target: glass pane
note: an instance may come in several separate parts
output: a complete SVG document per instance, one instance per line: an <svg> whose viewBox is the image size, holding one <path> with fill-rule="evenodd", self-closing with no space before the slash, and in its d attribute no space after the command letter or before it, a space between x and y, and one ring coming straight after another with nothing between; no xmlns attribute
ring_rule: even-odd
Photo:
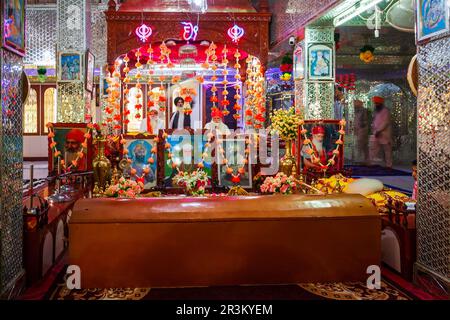
<svg viewBox="0 0 450 320"><path fill-rule="evenodd" d="M143 94L142 90L135 87L129 89L128 97L127 97L129 101L128 108L130 112L128 116L129 124L128 122L127 131L130 132L139 132L143 116L142 117ZM135 106L139 104L142 108L138 110ZM139 118L135 118L138 113L142 116Z"/></svg>
<svg viewBox="0 0 450 320"><path fill-rule="evenodd" d="M48 131L48 127L47 129L46 124L50 122L54 123L56 119L55 120L56 99L56 92L55 88L49 88L45 90L44 97L44 132L47 133Z"/></svg>
<svg viewBox="0 0 450 320"><path fill-rule="evenodd" d="M24 123L23 121L24 127L24 133L37 133L38 129L38 116L37 93L35 89L30 89L29 95L24 108Z"/></svg>

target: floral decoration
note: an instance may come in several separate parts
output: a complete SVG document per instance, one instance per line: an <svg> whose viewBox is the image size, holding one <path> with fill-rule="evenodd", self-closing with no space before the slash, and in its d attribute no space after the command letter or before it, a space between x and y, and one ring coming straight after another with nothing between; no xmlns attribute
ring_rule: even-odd
<svg viewBox="0 0 450 320"><path fill-rule="evenodd" d="M297 139L298 127L301 123L302 119L300 114L296 112L294 107L287 109L278 109L272 112L271 119L272 127L271 134L277 133L285 141L293 140Z"/></svg>
<svg viewBox="0 0 450 320"><path fill-rule="evenodd" d="M122 177L118 181L118 183L110 186L105 190L105 194L107 197L124 198L135 198L141 193L144 188L144 184L142 182L138 182Z"/></svg>
<svg viewBox="0 0 450 320"><path fill-rule="evenodd" d="M360 50L360 56L359 54L360 60L361 60L366 63L369 63L373 61L374 59L374 53L375 49L373 46L369 45L364 45Z"/></svg>
<svg viewBox="0 0 450 320"><path fill-rule="evenodd" d="M268 193L275 194L273 193L285 194L285 195L289 194L293 194L297 189L297 181L294 176L288 176L282 172L278 172L275 177L267 177L264 181L260 187L261 193Z"/></svg>
<svg viewBox="0 0 450 320"><path fill-rule="evenodd" d="M206 172L200 169L194 171L190 173L189 172L179 171L177 175L173 179L173 184L185 188L186 192L192 195L204 195L206 188L210 183L209 179Z"/></svg>

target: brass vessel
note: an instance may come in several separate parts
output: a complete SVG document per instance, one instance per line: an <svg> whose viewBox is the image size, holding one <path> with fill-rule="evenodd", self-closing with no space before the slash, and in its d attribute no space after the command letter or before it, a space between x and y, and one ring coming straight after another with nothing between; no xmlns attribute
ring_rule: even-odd
<svg viewBox="0 0 450 320"><path fill-rule="evenodd" d="M293 141L291 140L286 140L286 150L285 155L281 158L280 163L280 171L282 172L288 176L294 175L294 177L297 173L297 169L296 160L292 153Z"/></svg>
<svg viewBox="0 0 450 320"><path fill-rule="evenodd" d="M97 186L100 192L104 192L106 188L110 184L111 180L111 163L109 159L105 155L105 147L106 139L102 137L95 139L97 146L97 154L93 161L94 182Z"/></svg>

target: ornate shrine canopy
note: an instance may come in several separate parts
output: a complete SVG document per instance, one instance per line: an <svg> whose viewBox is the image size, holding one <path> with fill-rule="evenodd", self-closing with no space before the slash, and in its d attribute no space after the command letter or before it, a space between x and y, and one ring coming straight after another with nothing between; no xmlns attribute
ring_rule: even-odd
<svg viewBox="0 0 450 320"><path fill-rule="evenodd" d="M120 56L144 45L135 34L135 29L143 23L151 27L153 32L147 43L154 43L171 40L182 41L183 27L181 22L191 22L199 27L197 39L203 39L219 45L227 44L231 49L234 44L227 34L227 30L236 23L245 30L245 34L238 43L239 49L258 58L263 66L267 64L269 44L269 24L272 14L265 12L248 12L234 11L218 12L209 8L207 13L202 14L183 12L169 12L162 10L158 12L151 12L147 10L157 10L152 7L157 1L124 2L119 11L115 11L115 6L111 5L106 13L108 38L107 59L108 63L111 67L115 60ZM215 6L218 6L226 1L215 1ZM232 5L242 9L241 5ZM222 5L223 10L227 9Z"/></svg>
<svg viewBox="0 0 450 320"><path fill-rule="evenodd" d="M187 1L171 0L167 0L163 1L159 0L131 0L123 3L120 7L119 12L134 12L138 11L149 12L190 12L190 7ZM255 8L251 4L249 0L236 0L232 1L226 0L215 0L213 1L209 1L208 6L208 12L256 12Z"/></svg>

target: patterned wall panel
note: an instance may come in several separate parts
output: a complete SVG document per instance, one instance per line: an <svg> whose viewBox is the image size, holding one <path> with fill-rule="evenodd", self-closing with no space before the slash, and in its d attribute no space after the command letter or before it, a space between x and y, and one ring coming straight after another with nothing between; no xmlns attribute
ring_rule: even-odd
<svg viewBox="0 0 450 320"><path fill-rule="evenodd" d="M22 186L23 182L22 165L23 156L22 121L22 85L21 81L22 65L22 58L8 51L0 49L0 55L1 67L0 71L1 83L1 103L0 146L1 150L0 161L0 293L16 279L22 272Z"/></svg>
<svg viewBox="0 0 450 320"><path fill-rule="evenodd" d="M318 16L332 6L342 1L339 0L316 0L312 1L308 0L270 0L269 3L271 11L273 14L270 32L271 44L277 43L283 40L287 36L303 27L312 19Z"/></svg>
<svg viewBox="0 0 450 320"><path fill-rule="evenodd" d="M86 48L85 25L85 0L57 0L58 12L58 26L57 30L58 38L58 51L73 50L78 50L82 51Z"/></svg>
<svg viewBox="0 0 450 320"><path fill-rule="evenodd" d="M57 122L84 122L85 103L84 96L84 83L82 82L66 83L62 82L58 83L57 114Z"/></svg>
<svg viewBox="0 0 450 320"><path fill-rule="evenodd" d="M59 0L57 13L58 19L58 52L74 50L84 53L88 47L90 39L91 27L91 10L90 1L86 0ZM90 99L85 92L84 85L85 72L83 67L81 73L83 81L76 83L58 82L57 87L58 103L57 120L64 122L85 122L86 106L90 104Z"/></svg>
<svg viewBox="0 0 450 320"><path fill-rule="evenodd" d="M91 30L92 34L91 40L90 47L95 57L96 66L100 67L107 63L107 26L104 11L108 9L106 5L99 5L97 6L92 6L91 17L92 26Z"/></svg>
<svg viewBox="0 0 450 320"><path fill-rule="evenodd" d="M306 82L306 103L305 107L306 111L305 118L308 119L333 119L334 109L333 110L334 92L334 82L319 83L321 82Z"/></svg>
<svg viewBox="0 0 450 320"><path fill-rule="evenodd" d="M24 60L24 64L54 65L56 60L55 58L57 37L56 30L56 18L57 16L56 5L50 6L27 6L26 11L26 31L27 51Z"/></svg>
<svg viewBox="0 0 450 320"><path fill-rule="evenodd" d="M418 175L419 193L417 219L417 241L418 253L417 260L420 264L448 281L450 280L450 265L449 261L450 253L450 72L450 57L447 52L450 45L450 37L437 40L419 47L418 57L419 73L418 118Z"/></svg>

